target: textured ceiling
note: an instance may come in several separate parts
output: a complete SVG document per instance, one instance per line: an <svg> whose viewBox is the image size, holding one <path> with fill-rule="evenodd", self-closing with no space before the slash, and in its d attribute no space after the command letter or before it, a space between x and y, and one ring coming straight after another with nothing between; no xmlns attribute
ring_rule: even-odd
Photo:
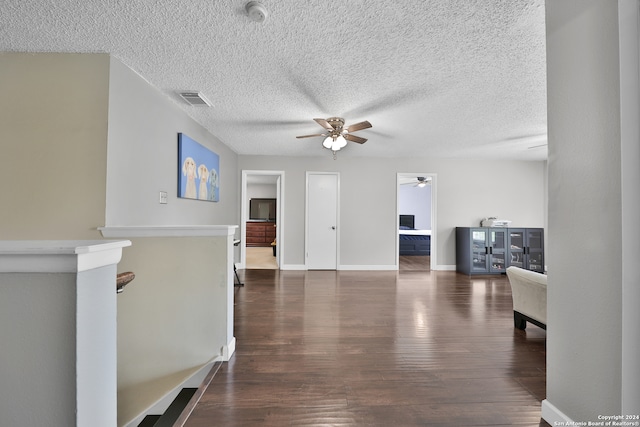
<svg viewBox="0 0 640 427"><path fill-rule="evenodd" d="M294 136L323 132L312 118L344 117L348 124L368 119L374 127L356 134L369 140L363 145L350 143L338 157L494 157L537 160L546 159L546 84L544 0L416 0L412 1L370 0L262 0L270 15L263 24L251 21L244 9L245 0L37 0L1 0L0 5L0 51L49 52L109 52L145 78L238 154L309 156L327 156L331 153L321 147L322 138L298 139ZM198 90L214 104L209 108L188 107L175 93L186 90Z"/></svg>

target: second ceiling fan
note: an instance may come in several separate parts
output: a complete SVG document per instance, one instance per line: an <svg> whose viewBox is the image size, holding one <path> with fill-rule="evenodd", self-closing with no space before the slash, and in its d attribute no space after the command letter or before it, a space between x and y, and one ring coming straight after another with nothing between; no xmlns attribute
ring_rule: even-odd
<svg viewBox="0 0 640 427"><path fill-rule="evenodd" d="M351 134L354 132L372 127L371 123L367 121L361 122L351 125L345 127L345 122L343 118L337 117L330 117L332 118L325 119L315 118L314 120L327 131L326 133L297 136L297 138L305 138L322 136L326 138L323 142L323 147L332 150L334 154L346 145L348 141L355 142L361 144L367 141L367 139Z"/></svg>

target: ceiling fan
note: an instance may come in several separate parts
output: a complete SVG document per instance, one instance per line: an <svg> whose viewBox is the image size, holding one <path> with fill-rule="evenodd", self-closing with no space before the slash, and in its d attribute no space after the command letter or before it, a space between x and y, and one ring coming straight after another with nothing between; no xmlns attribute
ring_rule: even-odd
<svg viewBox="0 0 640 427"><path fill-rule="evenodd" d="M413 184L414 187L418 187L422 188L431 183L431 177L425 177L419 176L415 178L406 179L401 182L401 185L406 185Z"/></svg>
<svg viewBox="0 0 640 427"><path fill-rule="evenodd" d="M372 127L371 122L365 121L350 125L345 127L345 122L343 118L337 117L330 117L332 118L325 119L315 118L314 120L321 126L326 129L326 133L297 136L297 138L303 138L323 136L325 138L323 142L323 147L332 150L334 154L342 148L346 146L347 141L355 142L361 144L367 141L367 139L351 134L354 132Z"/></svg>

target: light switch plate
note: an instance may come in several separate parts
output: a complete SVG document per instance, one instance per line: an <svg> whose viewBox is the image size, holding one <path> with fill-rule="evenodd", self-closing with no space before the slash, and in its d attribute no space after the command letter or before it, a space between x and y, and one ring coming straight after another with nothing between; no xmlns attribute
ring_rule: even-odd
<svg viewBox="0 0 640 427"><path fill-rule="evenodd" d="M167 192L165 191L160 191L159 196L159 203L162 204L166 204L168 203L167 198Z"/></svg>

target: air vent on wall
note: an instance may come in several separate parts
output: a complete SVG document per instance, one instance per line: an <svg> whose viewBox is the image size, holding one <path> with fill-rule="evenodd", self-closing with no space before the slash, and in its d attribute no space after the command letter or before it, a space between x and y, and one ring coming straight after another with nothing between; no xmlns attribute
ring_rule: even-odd
<svg viewBox="0 0 640 427"><path fill-rule="evenodd" d="M182 92L178 94L190 105L201 107L210 107L211 103L199 92Z"/></svg>

